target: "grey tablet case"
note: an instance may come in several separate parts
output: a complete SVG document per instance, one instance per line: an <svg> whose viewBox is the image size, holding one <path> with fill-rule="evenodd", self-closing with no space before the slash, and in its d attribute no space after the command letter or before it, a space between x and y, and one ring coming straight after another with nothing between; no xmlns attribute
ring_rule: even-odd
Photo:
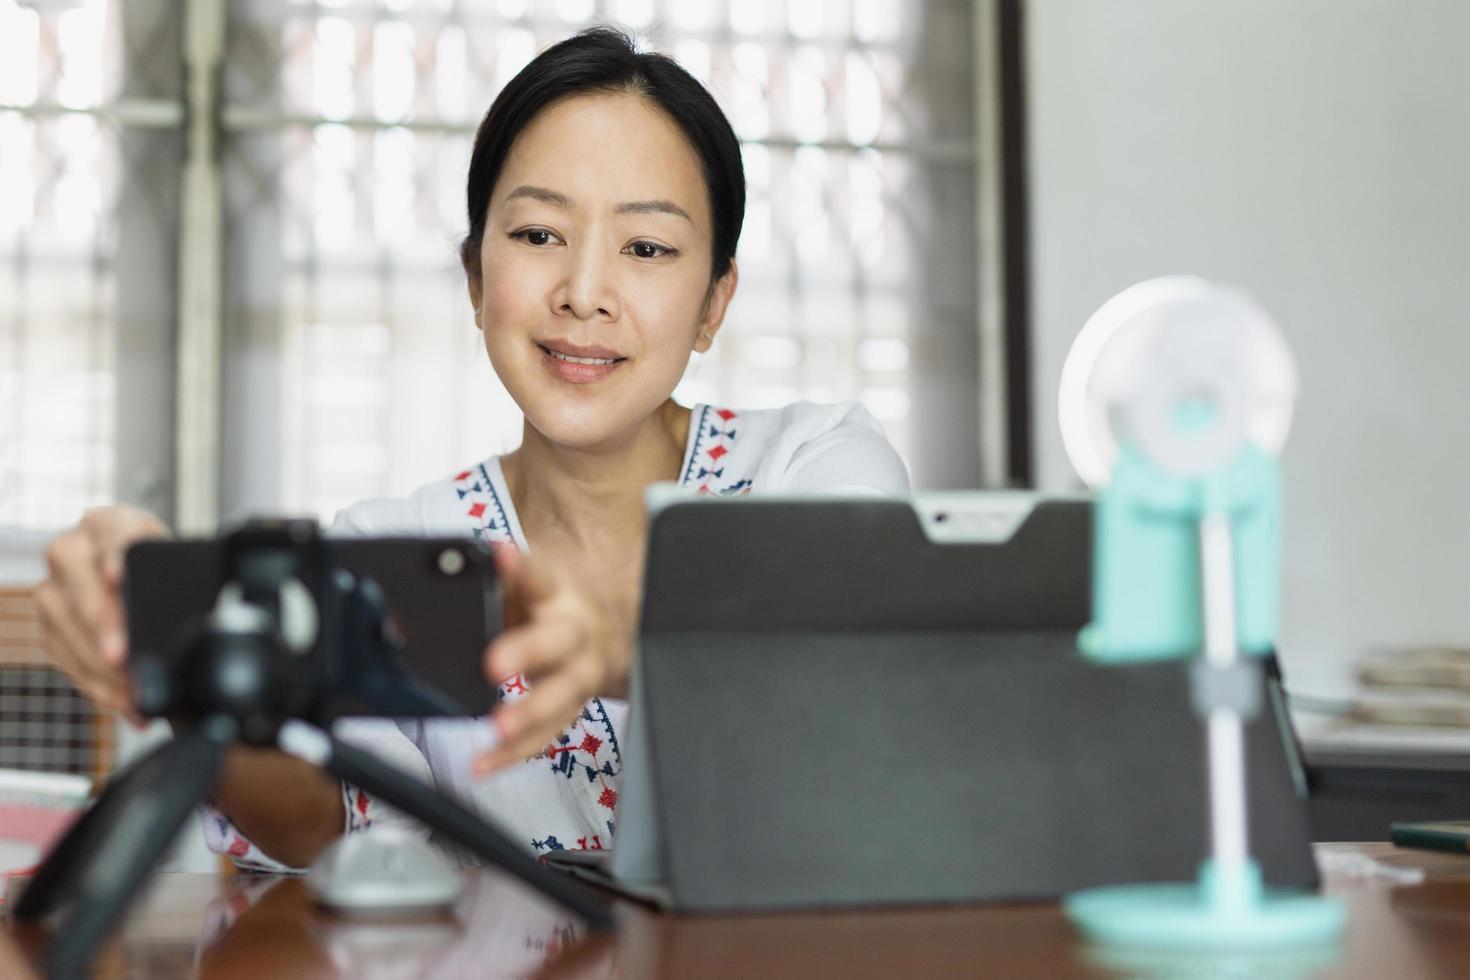
<svg viewBox="0 0 1470 980"><path fill-rule="evenodd" d="M979 493L862 500L692 500L684 496L656 508L651 520L645 602L612 869L621 886L683 911L712 911L1048 898L1102 883L1193 879L1207 846L1202 731L1191 708L1185 664L1099 668L1075 653L1074 637L1089 615L1090 503ZM1270 884L1315 887L1303 787L1275 688L1247 733L1252 847Z"/></svg>

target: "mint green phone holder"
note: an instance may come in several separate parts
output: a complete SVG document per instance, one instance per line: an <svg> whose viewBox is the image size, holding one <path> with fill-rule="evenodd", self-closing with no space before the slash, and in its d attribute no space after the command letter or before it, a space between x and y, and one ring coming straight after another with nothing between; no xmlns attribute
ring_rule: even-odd
<svg viewBox="0 0 1470 980"><path fill-rule="evenodd" d="M1237 291L1185 276L1141 282L1108 302L1083 328L1064 367L1059 405L1063 436L1074 465L1098 492L1095 521L1093 621L1079 637L1083 654L1105 665L1197 657L1193 678L1194 705L1207 730L1211 852L1193 883L1120 885L1079 891L1065 899L1066 913L1089 938L1106 945L1184 951L1235 952L1322 945L1334 941L1345 924L1342 904L1326 896L1266 889L1248 846L1243 725L1261 709L1260 656L1274 649L1278 616L1281 488L1277 456L1285 440L1295 389L1295 370L1283 337L1262 309Z"/></svg>

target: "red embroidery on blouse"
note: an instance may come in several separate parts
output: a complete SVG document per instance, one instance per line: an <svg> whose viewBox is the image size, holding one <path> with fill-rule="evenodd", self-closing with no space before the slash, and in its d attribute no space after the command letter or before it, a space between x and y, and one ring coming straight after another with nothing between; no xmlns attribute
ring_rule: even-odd
<svg viewBox="0 0 1470 980"><path fill-rule="evenodd" d="M713 414L720 420L720 424L711 424L707 434L716 441L703 451L704 459L698 461L697 476L700 482L697 488L698 493L709 495L718 492L710 483L724 478L724 468L720 464L720 460L731 451L727 445L736 438L736 431L732 423L738 417L736 412L728 409L718 409ZM700 433L702 437L707 433Z"/></svg>

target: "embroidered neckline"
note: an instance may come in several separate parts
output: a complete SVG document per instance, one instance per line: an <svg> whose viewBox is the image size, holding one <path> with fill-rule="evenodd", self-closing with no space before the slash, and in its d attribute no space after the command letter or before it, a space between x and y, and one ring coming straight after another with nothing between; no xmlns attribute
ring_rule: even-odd
<svg viewBox="0 0 1470 980"><path fill-rule="evenodd" d="M701 409L696 429L694 443L689 453L688 462L679 485L688 489L706 434L708 416L711 410L710 405L703 405Z"/></svg>
<svg viewBox="0 0 1470 980"><path fill-rule="evenodd" d="M726 463L723 459L729 455L737 436L735 421L740 414L728 408L715 408L705 404L700 414L697 433L686 471L679 485L705 495L746 495L752 489L753 481L748 478L738 480L726 486L717 485L725 476Z"/></svg>
<svg viewBox="0 0 1470 980"><path fill-rule="evenodd" d="M455 489L460 501L470 501L465 514L475 523L472 529L475 537L488 542L514 542L506 509L495 487L486 463L482 462L476 467L461 472L454 477Z"/></svg>

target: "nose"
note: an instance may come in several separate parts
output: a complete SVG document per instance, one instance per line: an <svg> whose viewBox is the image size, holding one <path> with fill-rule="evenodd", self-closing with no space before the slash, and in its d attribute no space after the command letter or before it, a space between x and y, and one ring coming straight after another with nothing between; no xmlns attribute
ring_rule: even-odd
<svg viewBox="0 0 1470 980"><path fill-rule="evenodd" d="M578 248L569 250L569 265L566 275L552 297L554 311L560 315L569 315L581 320L597 319L616 320L620 313L610 260L593 241L586 241Z"/></svg>

